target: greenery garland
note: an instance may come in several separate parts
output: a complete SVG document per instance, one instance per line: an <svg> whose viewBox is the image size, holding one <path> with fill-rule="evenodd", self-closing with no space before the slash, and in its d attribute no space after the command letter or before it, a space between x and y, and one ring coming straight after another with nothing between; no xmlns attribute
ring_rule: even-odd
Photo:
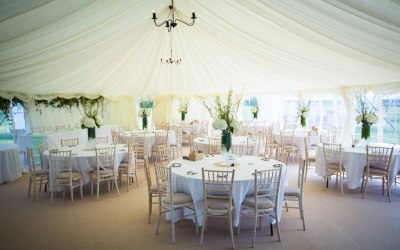
<svg viewBox="0 0 400 250"><path fill-rule="evenodd" d="M0 121L0 125L6 120L11 121L10 114L10 110L11 112L12 108L19 106L18 105L24 109L26 109L25 105L23 101L16 97L14 97L10 100L2 97L0 95L0 110L4 115L4 119L3 117Z"/></svg>
<svg viewBox="0 0 400 250"><path fill-rule="evenodd" d="M59 108L66 108L70 111L71 111L73 106L74 107L84 106L89 102L90 102L94 104L102 105L104 101L104 97L102 96L97 97L99 98L92 99L82 96L78 98L71 98L69 99L58 97L54 99L48 100L35 100L36 111L42 112L40 108L41 104L42 105L46 107Z"/></svg>

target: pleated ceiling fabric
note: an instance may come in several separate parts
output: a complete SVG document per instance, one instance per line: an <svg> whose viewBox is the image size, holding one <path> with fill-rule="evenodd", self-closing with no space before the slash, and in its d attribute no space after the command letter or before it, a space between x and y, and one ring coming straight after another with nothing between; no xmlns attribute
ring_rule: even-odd
<svg viewBox="0 0 400 250"><path fill-rule="evenodd" d="M159 21L167 16L170 0L134 0L102 1L80 0L60 1L38 0L33 1L13 0L2 0L0 4L0 95L5 96L18 92L31 96L47 95L52 96L102 95L111 99L127 96L203 95L227 92L229 88L244 94L303 91L370 85L400 86L400 1L376 0L355 1L277 0L250 1L208 0L175 0L175 6L181 18L189 21L193 9L198 17L194 25L190 27L180 23L172 30L174 58L182 58L181 65L166 65L160 63L160 59L169 57L169 34L165 27L156 27L151 19L152 9L156 12Z"/></svg>

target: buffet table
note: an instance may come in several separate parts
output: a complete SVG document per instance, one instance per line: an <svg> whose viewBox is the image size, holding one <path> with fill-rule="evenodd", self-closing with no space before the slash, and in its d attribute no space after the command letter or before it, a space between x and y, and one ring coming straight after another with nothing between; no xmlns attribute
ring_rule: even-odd
<svg viewBox="0 0 400 250"><path fill-rule="evenodd" d="M26 171L23 167L20 157L19 152L19 148L17 144L0 144L0 184L4 183L5 182L12 182L16 180L21 177L22 177L22 173L26 172Z"/></svg>

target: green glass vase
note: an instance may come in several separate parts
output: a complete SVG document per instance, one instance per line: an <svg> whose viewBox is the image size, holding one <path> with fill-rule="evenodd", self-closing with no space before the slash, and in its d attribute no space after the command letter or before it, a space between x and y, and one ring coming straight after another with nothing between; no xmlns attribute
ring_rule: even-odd
<svg viewBox="0 0 400 250"><path fill-rule="evenodd" d="M370 130L371 124L366 121L362 121L361 135L362 139L368 140L368 139L370 136Z"/></svg>

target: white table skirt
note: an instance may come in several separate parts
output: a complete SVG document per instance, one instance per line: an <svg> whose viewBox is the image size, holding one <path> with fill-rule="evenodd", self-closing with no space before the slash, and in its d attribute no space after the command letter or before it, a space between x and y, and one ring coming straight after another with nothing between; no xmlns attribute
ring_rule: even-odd
<svg viewBox="0 0 400 250"><path fill-rule="evenodd" d="M195 149L197 148L203 152L207 153L209 142L209 137L197 137L193 139L193 145ZM232 136L232 145L235 146L247 146L247 137L245 136ZM264 152L265 148L264 141L260 140L260 143L257 149L256 145L253 149L253 155L257 154L258 151L259 155L264 155Z"/></svg>
<svg viewBox="0 0 400 250"><path fill-rule="evenodd" d="M342 146L342 150L341 159L346 172L347 181L347 185L349 189L355 189L362 186L361 185L364 168L367 162L366 154L366 150L363 146L362 148L357 147L353 148L350 146ZM316 173L320 176L326 176L326 167L322 144L320 144L317 149L316 166ZM392 184L396 175L400 169L400 146L396 146L393 152L391 167L392 167L390 182L392 186Z"/></svg>
<svg viewBox="0 0 400 250"><path fill-rule="evenodd" d="M90 172L96 169L96 154L94 149L90 149L85 146L81 146L71 147L57 148L60 150L71 150L72 156L72 167L73 171L80 172L83 178L83 183L85 184L90 182ZM128 150L127 146L123 144L117 144L116 146L114 168L118 169L120 164L123 159L127 156ZM50 155L48 150L43 153L43 158L44 168L49 169L50 171L50 177L52 174L52 170L50 167ZM106 144L100 144L95 147L109 147L112 145ZM50 190L53 190L53 184L54 183L50 182Z"/></svg>
<svg viewBox="0 0 400 250"><path fill-rule="evenodd" d="M294 136L294 147L295 145L298 149L298 156L302 155L303 156L305 157L305 151L304 138L309 135L308 134L307 132L301 132L295 131ZM317 145L320 141L320 137L318 136L310 136L310 144L313 145ZM279 143L280 141L280 132L278 131L274 131L273 134L275 140Z"/></svg>
<svg viewBox="0 0 400 250"><path fill-rule="evenodd" d="M186 134L201 133L202 128L202 124L201 123L199 124L188 124L174 125L170 125L170 129L176 131L178 127L182 127L182 132Z"/></svg>
<svg viewBox="0 0 400 250"><path fill-rule="evenodd" d="M145 133L145 137L147 142L148 154L148 156L151 157L151 149L155 142L155 132L158 132L156 131L148 131ZM131 137L131 134L134 133L141 133L144 131L142 130L133 130L131 131L124 131L120 136L122 143L126 143ZM176 142L176 136L174 131L170 130L168 132L168 141L169 145L171 144L175 144ZM163 130L159 130L157 131L163 132Z"/></svg>
<svg viewBox="0 0 400 250"><path fill-rule="evenodd" d="M4 183L5 182L12 182L16 180L21 177L22 177L22 173L26 172L22 164L19 153L19 148L17 144L0 144L0 184Z"/></svg>
<svg viewBox="0 0 400 250"><path fill-rule="evenodd" d="M76 129L74 130L66 130L53 132L34 134L25 134L17 136L17 142L21 149L26 151L26 147L31 147L35 150L37 149L37 145L41 143L47 143L49 148L56 148L61 147L61 139L66 139L79 138L79 143L83 145L87 144L88 138L87 129ZM111 134L111 130L114 126L103 126L96 129L96 136L103 137L108 136L110 143L112 139Z"/></svg>
<svg viewBox="0 0 400 250"><path fill-rule="evenodd" d="M174 163L181 163L183 166L176 168L177 167L172 168L173 174L173 186L174 192L181 192L189 194L192 196L199 226L202 226L203 210L203 197L201 168L203 167L209 170L230 170L235 169L235 176L232 194L233 196L234 210L233 214L234 226L238 226L240 218L240 207L246 195L253 195L254 191L254 176L252 175L255 169L260 170L273 169L273 164L283 163L275 160L263 161L262 162L261 157L249 156L237 157L236 159L239 164L238 166L233 168L225 167L219 167L214 165L215 162L223 161L221 155L217 155L213 157L206 157L202 160L198 161L191 161L180 159L172 161L170 165ZM280 221L282 209L284 188L286 181L286 176L287 170L286 165L283 164L280 186L278 197L278 220ZM187 175L188 170L198 173L194 175Z"/></svg>

